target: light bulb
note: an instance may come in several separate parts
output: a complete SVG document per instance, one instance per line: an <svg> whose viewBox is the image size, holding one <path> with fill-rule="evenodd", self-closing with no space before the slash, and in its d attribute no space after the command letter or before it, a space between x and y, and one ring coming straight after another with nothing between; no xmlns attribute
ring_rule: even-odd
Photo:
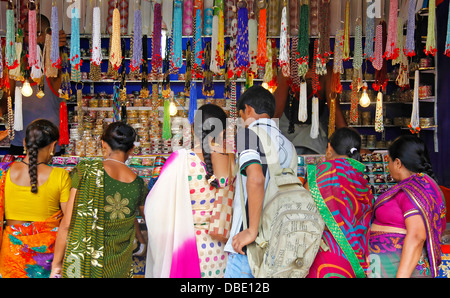
<svg viewBox="0 0 450 298"><path fill-rule="evenodd" d="M169 110L170 116L175 116L177 114L178 110L176 105L172 100L170 103Z"/></svg>
<svg viewBox="0 0 450 298"><path fill-rule="evenodd" d="M367 90L367 83L364 82L363 89L363 93L360 99L360 105L365 108L369 106L371 102L366 90Z"/></svg>
<svg viewBox="0 0 450 298"><path fill-rule="evenodd" d="M21 91L22 95L26 97L30 97L33 93L33 90L28 80L29 79L26 79L23 84Z"/></svg>

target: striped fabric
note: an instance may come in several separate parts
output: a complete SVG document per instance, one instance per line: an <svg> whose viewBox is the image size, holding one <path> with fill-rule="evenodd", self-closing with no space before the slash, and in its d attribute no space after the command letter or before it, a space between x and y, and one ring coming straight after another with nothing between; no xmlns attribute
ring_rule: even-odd
<svg viewBox="0 0 450 298"><path fill-rule="evenodd" d="M368 258L368 232L372 214L373 196L367 181L363 177L362 173L364 169L364 165L354 160L348 159L335 159L320 164L316 167L315 175L311 176L308 169L308 181L310 185L317 185L319 192L311 191L316 200L323 200L331 214L330 220L334 220L340 228L346 239L355 253L361 267L365 270L369 267ZM326 220L327 224L327 228L324 232L323 241L328 248L322 245L310 270L308 277L315 277L319 278L330 277L356 277L355 273L349 261L349 256L346 255L330 231L333 231Z"/></svg>

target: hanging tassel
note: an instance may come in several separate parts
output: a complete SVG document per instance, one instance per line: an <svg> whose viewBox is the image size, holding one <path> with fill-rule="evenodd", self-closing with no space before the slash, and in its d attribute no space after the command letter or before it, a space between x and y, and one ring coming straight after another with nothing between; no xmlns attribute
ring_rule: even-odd
<svg viewBox="0 0 450 298"><path fill-rule="evenodd" d="M13 129L16 131L22 131L23 129L23 121L22 102L22 97L21 88L17 86L15 88L15 94L14 113L14 124Z"/></svg>
<svg viewBox="0 0 450 298"><path fill-rule="evenodd" d="M36 50L37 46L37 28L36 10L34 9L29 9L28 14L28 44L29 48L28 55L28 63L29 67L32 67L36 65L38 58Z"/></svg>
<svg viewBox="0 0 450 298"><path fill-rule="evenodd" d="M80 14L79 9L73 8L72 12L71 27L71 32L70 55L70 60L72 77L72 81L77 82L81 82L81 70L80 68L82 64L80 48L80 37L79 26Z"/></svg>
<svg viewBox="0 0 450 298"><path fill-rule="evenodd" d="M173 68L176 70L182 68L183 64L182 51L183 51L182 46L182 27L183 29L182 20L183 11L182 7L183 3L182 1L174 1L173 20L173 53L171 57Z"/></svg>
<svg viewBox="0 0 450 298"><path fill-rule="evenodd" d="M383 94L380 90L377 95L376 109L375 122L375 131L378 132L382 132L384 129L383 110Z"/></svg>
<svg viewBox="0 0 450 298"><path fill-rule="evenodd" d="M448 16L447 31L446 37L445 48L444 54L450 57L450 2L449 5L449 12Z"/></svg>
<svg viewBox="0 0 450 298"><path fill-rule="evenodd" d="M44 74L43 59L43 57L41 49L39 45L36 45L37 61L34 66L31 67L30 77L33 81L38 82L40 81Z"/></svg>
<svg viewBox="0 0 450 298"><path fill-rule="evenodd" d="M372 61L374 57L374 48L375 28L375 18L372 18L366 17L365 36L364 58L369 60Z"/></svg>
<svg viewBox="0 0 450 298"><path fill-rule="evenodd" d="M409 0L408 16L407 33L406 41L405 45L404 52L408 57L412 57L415 56L415 16L416 0Z"/></svg>
<svg viewBox="0 0 450 298"><path fill-rule="evenodd" d="M419 110L419 83L420 85L419 78L419 70L415 70L414 85L413 104L412 108L411 121L409 125L409 127L412 134L417 133L420 131Z"/></svg>
<svg viewBox="0 0 450 298"><path fill-rule="evenodd" d="M51 58L51 35L47 34L45 38L44 53L44 61L45 71L45 75L50 78L59 76L58 75L58 69L52 65Z"/></svg>
<svg viewBox="0 0 450 298"><path fill-rule="evenodd" d="M312 113L311 115L312 119L311 125L310 136L312 139L316 139L318 137L319 133L319 101L317 97L313 95L312 100Z"/></svg>
<svg viewBox="0 0 450 298"><path fill-rule="evenodd" d="M113 113L114 117L113 118L113 122L116 122L121 121L120 108L120 89L118 85L114 86L113 101Z"/></svg>
<svg viewBox="0 0 450 298"><path fill-rule="evenodd" d="M259 68L264 68L268 60L267 47L267 26L266 22L267 18L267 10L268 9L264 8L259 10L259 14L258 35L258 45L257 58L256 62Z"/></svg>
<svg viewBox="0 0 450 298"><path fill-rule="evenodd" d="M308 30L299 30L298 45L297 49L298 55L298 74L300 77L304 77L308 71L309 67L309 35ZM309 28L309 5L304 4L301 6L300 17L300 28Z"/></svg>
<svg viewBox="0 0 450 298"><path fill-rule="evenodd" d="M343 55L343 60L345 60L345 61L350 59L350 0L347 0L346 5L345 12L344 31L344 36Z"/></svg>
<svg viewBox="0 0 450 298"><path fill-rule="evenodd" d="M248 73L252 75L253 76L257 73L258 67L256 63L257 54L258 50L257 45L257 39L258 39L257 35L258 25L256 19L252 18L250 18L248 22L248 52L249 64Z"/></svg>
<svg viewBox="0 0 450 298"><path fill-rule="evenodd" d="M16 35L15 29L14 10L7 9L9 10L6 11L7 25L6 43L5 52L5 63L8 69L10 70L16 68L18 65L18 59L16 55L15 42L15 33Z"/></svg>
<svg viewBox="0 0 450 298"><path fill-rule="evenodd" d="M52 66L58 68L59 68L61 63L60 55L59 50L59 27L58 12L58 8L55 6L52 7L51 24L51 57L50 55Z"/></svg>
<svg viewBox="0 0 450 298"><path fill-rule="evenodd" d="M60 112L60 125L59 130L60 136L59 141L59 145L68 145L69 143L69 138L68 121L67 110L67 106L65 101L61 101L59 110Z"/></svg>
<svg viewBox="0 0 450 298"><path fill-rule="evenodd" d="M399 49L397 46L397 36L398 24L397 26L398 18L398 0L390 0L390 4L389 23L387 41L384 56L387 60L393 60L397 58L399 54Z"/></svg>
<svg viewBox="0 0 450 298"><path fill-rule="evenodd" d="M166 140L168 140L172 138L171 128L170 107L170 99L164 99L164 106L163 123L162 138Z"/></svg>
<svg viewBox="0 0 450 298"><path fill-rule="evenodd" d="M189 106L189 110L188 119L190 124L192 124L194 120L195 113L197 110L197 96L196 83L193 79L191 82L190 91Z"/></svg>
<svg viewBox="0 0 450 298"><path fill-rule="evenodd" d="M113 12L112 29L112 33L110 42L111 44L110 50L109 59L110 64L115 71L118 71L122 63L122 54L121 43L120 14L119 9L115 8Z"/></svg>
<svg viewBox="0 0 450 298"><path fill-rule="evenodd" d="M238 8L238 26L237 33L236 56L236 63L235 65L238 77L240 77L242 72L247 71L249 64L249 55L248 50L249 46L248 42L248 10L246 6Z"/></svg>
<svg viewBox="0 0 450 298"><path fill-rule="evenodd" d="M194 23L195 27L194 48L194 62L192 66L195 71L193 74L198 74L200 73L203 62L202 42L201 33L202 32L201 28L202 14L200 9L196 9L196 16L195 21ZM196 79L196 76L192 75L192 79Z"/></svg>
<svg viewBox="0 0 450 298"><path fill-rule="evenodd" d="M330 49L330 29L329 24L330 4L330 0L320 0L319 3L319 43L319 51L320 55L321 63L325 65L325 72L322 75L326 74L326 65L332 53Z"/></svg>
<svg viewBox="0 0 450 298"><path fill-rule="evenodd" d="M101 40L101 23L100 25L101 17L101 11L100 7L94 7L93 10L93 17L92 38L92 51L91 62L93 65L100 66L102 61Z"/></svg>
<svg viewBox="0 0 450 298"><path fill-rule="evenodd" d="M130 67L131 71L139 71L142 64L142 19L141 12L138 8L134 13L133 36L133 58L132 56Z"/></svg>
<svg viewBox="0 0 450 298"><path fill-rule="evenodd" d="M305 81L303 81L302 83L301 81L300 88L299 99L298 120L305 123L308 117L307 112L307 85Z"/></svg>
<svg viewBox="0 0 450 298"><path fill-rule="evenodd" d="M436 34L435 30L435 26L436 16L435 17L436 7L435 0L429 0L429 10L428 23L427 34L426 45L424 51L426 55L430 55L434 56L437 51L436 46L435 34Z"/></svg>
<svg viewBox="0 0 450 298"><path fill-rule="evenodd" d="M281 69L282 72L285 77L289 77L290 73L289 52L289 42L287 29L287 8L285 5L282 10L281 20L280 37L280 47L279 62Z"/></svg>

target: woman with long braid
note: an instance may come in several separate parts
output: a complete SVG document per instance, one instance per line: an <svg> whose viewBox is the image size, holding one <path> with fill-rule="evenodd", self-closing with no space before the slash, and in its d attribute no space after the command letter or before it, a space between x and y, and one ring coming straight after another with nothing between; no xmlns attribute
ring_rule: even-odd
<svg viewBox="0 0 450 298"><path fill-rule="evenodd" d="M0 277L49 277L53 258L55 244L59 226L65 211L70 192L71 180L66 170L62 168L53 168L48 165L54 153L59 136L58 128L52 122L42 119L33 121L27 128L24 141L24 146L27 152L26 157L20 162L16 162L1 165L0 176L0 212L1 216L5 215L6 225L1 231L3 232L0 253ZM0 226L3 222L3 217L0 221Z"/></svg>
<svg viewBox="0 0 450 298"><path fill-rule="evenodd" d="M193 150L181 149L171 154L161 171L159 178L148 195L144 209L149 241L147 255L146 277L223 277L227 259L224 249L224 243L211 237L209 233L209 226L218 188L227 186L231 179L234 166L234 154L224 154L223 138L226 122L226 113L219 107L212 104L207 104L200 107L194 116L194 134L201 144Z"/></svg>

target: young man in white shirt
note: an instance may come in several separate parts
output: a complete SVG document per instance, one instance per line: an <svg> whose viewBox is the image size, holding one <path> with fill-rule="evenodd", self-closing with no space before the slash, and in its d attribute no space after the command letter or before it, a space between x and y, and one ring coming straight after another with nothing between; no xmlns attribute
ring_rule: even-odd
<svg viewBox="0 0 450 298"><path fill-rule="evenodd" d="M246 255L246 246L254 241L257 236L265 192L269 179L268 168L264 151L257 135L250 128L256 126L263 128L270 136L272 141L279 149L278 154L281 167L288 167L294 153L292 144L281 132L272 118L275 112L275 99L272 93L260 86L253 86L245 91L237 102L237 109L246 127L239 130L236 136L236 141L238 174L242 180L245 205L245 210L242 210L240 187L236 185L233 207L233 216L230 237L226 244L225 249L229 254L225 276L230 278L253 277ZM246 212L248 221L248 228L244 230L242 212ZM241 183L238 179L236 183Z"/></svg>

